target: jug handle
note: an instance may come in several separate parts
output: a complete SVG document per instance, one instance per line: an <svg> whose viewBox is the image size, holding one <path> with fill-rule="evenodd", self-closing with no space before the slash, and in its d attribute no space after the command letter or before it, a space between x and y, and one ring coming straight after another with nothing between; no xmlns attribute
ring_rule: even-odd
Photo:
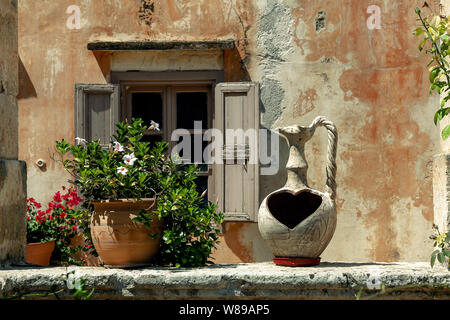
<svg viewBox="0 0 450 320"><path fill-rule="evenodd" d="M335 177L336 179L336 157L337 149L338 135L337 130L333 122L329 121L324 116L319 116L312 121L311 127L314 131L316 127L324 126L327 129L328 135L327 165L326 166L326 190L330 195L331 199L335 200L336 194L336 186L337 188Z"/></svg>

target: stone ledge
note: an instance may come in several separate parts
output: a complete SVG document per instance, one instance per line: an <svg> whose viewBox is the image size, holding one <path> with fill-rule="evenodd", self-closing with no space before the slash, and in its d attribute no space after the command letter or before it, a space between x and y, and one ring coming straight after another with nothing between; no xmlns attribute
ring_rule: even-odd
<svg viewBox="0 0 450 320"><path fill-rule="evenodd" d="M68 267L87 280L87 288L95 288L94 299L217 299L243 299L354 299L360 288L365 288L362 298L370 296L378 291L367 289L368 280L377 279L386 286L386 293L376 296L375 299L450 299L450 272L440 266L431 269L428 263L323 263L319 266L304 268L279 267L270 262L261 263L226 265L216 265L198 268L171 268L155 267L131 270L84 267ZM64 267L33 268L29 267L0 268L0 294L12 294L16 292L41 292L55 285L59 288L66 288L64 277L67 271ZM61 298L72 298L68 291Z"/></svg>

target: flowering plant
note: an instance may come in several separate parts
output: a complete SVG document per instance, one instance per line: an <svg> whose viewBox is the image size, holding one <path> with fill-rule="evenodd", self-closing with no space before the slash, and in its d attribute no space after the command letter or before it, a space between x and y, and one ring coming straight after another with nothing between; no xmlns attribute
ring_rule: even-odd
<svg viewBox="0 0 450 320"><path fill-rule="evenodd" d="M149 143L140 141L148 129L140 118L130 123L121 122L117 124L117 134L113 138L110 149L102 149L98 141L88 141L76 137L77 144L73 145L63 140L56 143L56 148L63 166L74 178L73 183L78 186L86 200L117 199L125 198L136 199L152 197L161 189L159 182L164 170L166 143L157 143L154 148L149 148ZM157 130L156 124L152 127Z"/></svg>
<svg viewBox="0 0 450 320"><path fill-rule="evenodd" d="M86 200L84 206L89 207L89 200L114 199L121 199L125 198L137 200L148 197L158 197L157 208L152 211L164 220L164 232L162 236L161 250L155 260L159 264L175 266L198 266L210 263L209 257L218 240L216 225L223 221L223 214L216 211L216 205L209 202L206 206L203 200L205 193L201 194L196 190L197 167L192 165L177 165L170 157L166 157L168 143L158 141L152 149L148 142L141 141L146 130L159 130L158 124L152 121L148 129L141 119L133 119L131 123L118 122L117 133L113 137L110 148L103 150L98 141L87 141L77 137L77 143L73 145L63 140L55 143L62 165L74 178L73 183L78 186ZM149 226L153 215L146 213L144 209L134 220Z"/></svg>
<svg viewBox="0 0 450 320"><path fill-rule="evenodd" d="M38 242L55 241L55 247L51 259L53 263L60 264L81 264L70 256L81 250L87 251L87 248L80 247L74 248L70 246L72 238L77 234L80 227L86 223L86 211L74 208L84 200L78 196L76 189L72 188L65 188L63 185L62 189L63 193L60 191L56 192L52 200L48 203L46 211L42 209L42 205L33 198L27 200L27 243Z"/></svg>

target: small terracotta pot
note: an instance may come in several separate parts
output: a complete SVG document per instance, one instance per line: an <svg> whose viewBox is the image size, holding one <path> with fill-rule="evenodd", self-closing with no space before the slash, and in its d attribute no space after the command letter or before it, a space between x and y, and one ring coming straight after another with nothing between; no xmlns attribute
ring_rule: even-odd
<svg viewBox="0 0 450 320"><path fill-rule="evenodd" d="M156 208L156 199L144 199L135 202L131 200L99 201L93 201L94 209L91 220L91 233L94 246L100 258L103 262L105 266L124 267L128 267L148 265L151 259L155 256L159 249L163 227L162 222L155 213L149 229L142 223L132 221L132 219L138 216L139 212L143 209L150 213ZM151 238L149 234L157 234L155 239Z"/></svg>
<svg viewBox="0 0 450 320"><path fill-rule="evenodd" d="M49 242L30 243L26 245L26 262L32 264L44 266L49 266L50 262L51 255L55 247L55 241L47 241Z"/></svg>

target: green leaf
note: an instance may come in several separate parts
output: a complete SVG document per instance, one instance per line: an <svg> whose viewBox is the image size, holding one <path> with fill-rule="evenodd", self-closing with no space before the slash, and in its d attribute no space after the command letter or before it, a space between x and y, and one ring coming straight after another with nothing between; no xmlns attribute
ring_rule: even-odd
<svg viewBox="0 0 450 320"><path fill-rule="evenodd" d="M435 113L434 120L435 125L437 125L438 120L442 120L450 111L450 108L441 108Z"/></svg>
<svg viewBox="0 0 450 320"><path fill-rule="evenodd" d="M430 263L432 268L433 268L435 263L436 257L439 251L440 250L436 250L432 253L431 258L431 259Z"/></svg>
<svg viewBox="0 0 450 320"><path fill-rule="evenodd" d="M440 67L435 67L430 73L429 77L430 83L434 83L434 82L436 78L439 74L441 69Z"/></svg>
<svg viewBox="0 0 450 320"><path fill-rule="evenodd" d="M413 33L415 36L419 36L425 31L421 28L418 28L414 30Z"/></svg>
<svg viewBox="0 0 450 320"><path fill-rule="evenodd" d="M441 136L442 134L442 139L445 140L450 136L450 125L447 125L442 131Z"/></svg>
<svg viewBox="0 0 450 320"><path fill-rule="evenodd" d="M421 44L420 42L418 49L419 47L419 51L422 51L425 44L427 40L428 39L425 39L421 41Z"/></svg>
<svg viewBox="0 0 450 320"><path fill-rule="evenodd" d="M450 250L446 248L442 248L444 249L442 250L444 255L448 257L450 257Z"/></svg>
<svg viewBox="0 0 450 320"><path fill-rule="evenodd" d="M444 263L445 259L445 257L443 253L441 252L437 254L437 258L438 260L441 264Z"/></svg>

